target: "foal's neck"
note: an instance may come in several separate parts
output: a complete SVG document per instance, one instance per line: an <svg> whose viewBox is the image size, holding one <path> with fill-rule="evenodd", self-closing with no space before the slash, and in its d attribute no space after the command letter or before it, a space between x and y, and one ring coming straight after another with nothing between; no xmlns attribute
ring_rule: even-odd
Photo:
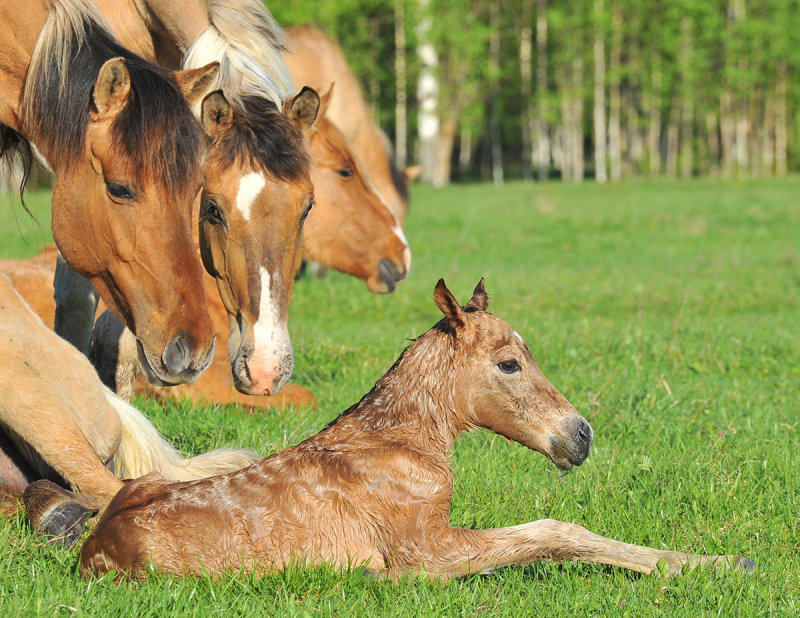
<svg viewBox="0 0 800 618"><path fill-rule="evenodd" d="M464 429L456 420L454 410L454 384L455 366L452 341L447 333L432 328L407 348L391 368L359 402L344 412L321 433L325 440L340 441L352 439L356 435L369 433L394 444L406 444L411 448L448 454L457 435Z"/></svg>

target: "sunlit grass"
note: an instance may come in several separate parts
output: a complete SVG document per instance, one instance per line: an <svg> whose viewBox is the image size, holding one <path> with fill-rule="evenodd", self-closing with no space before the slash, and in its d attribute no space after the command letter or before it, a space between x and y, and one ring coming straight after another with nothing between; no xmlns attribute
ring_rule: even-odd
<svg viewBox="0 0 800 618"><path fill-rule="evenodd" d="M223 444L246 445L266 454L309 436L365 393L408 343L438 319L431 289L442 276L459 299L466 300L480 277L485 275L491 310L509 322L525 337L545 374L594 425L596 440L592 454L583 466L562 479L543 456L484 432L459 439L453 457L456 487L451 521L462 526L494 527L549 517L582 523L595 532L631 542L684 551L744 554L764 567L755 575L696 571L680 578L642 577L607 566L539 564L443 584L417 578L401 583L365 580L358 574L296 568L260 579L237 573L220 579L155 577L140 585L115 585L108 579L84 581L74 573L76 553L46 546L19 521L0 523L0 605L8 615L71 613L108 614L401 615L797 615L800 608L800 447L800 178L769 181L632 182L619 185L471 185L441 189L415 187L407 234L414 253L411 277L390 296L371 296L362 283L334 273L323 279L302 278L295 288L290 327L297 354L295 380L314 390L317 408L252 415L241 410L141 403L162 432L186 450L196 453ZM29 254L28 245L9 245L17 233L8 204L1 202L3 256Z"/></svg>

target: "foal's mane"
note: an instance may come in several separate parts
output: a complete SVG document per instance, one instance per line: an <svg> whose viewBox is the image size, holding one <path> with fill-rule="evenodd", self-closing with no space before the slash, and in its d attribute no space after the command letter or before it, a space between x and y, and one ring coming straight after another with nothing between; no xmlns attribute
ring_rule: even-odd
<svg viewBox="0 0 800 618"><path fill-rule="evenodd" d="M260 0L210 0L208 4L209 24L191 45L184 58L183 67L198 67L213 61L221 63L217 85L234 107L234 122L231 129L220 141L218 152L225 167L229 167L237 160L248 160L251 164L256 163L279 181L295 181L308 174L309 158L307 147L301 131L291 123L281 111L283 100L291 94L293 89L287 66L282 55L285 50L284 33Z"/></svg>
<svg viewBox="0 0 800 618"><path fill-rule="evenodd" d="M45 0L48 15L32 55L23 95L23 119L27 138L47 154L49 163L56 171L68 168L82 156L90 114L90 101L99 70L106 61L115 57L123 57L130 75L131 91L127 105L113 122L110 139L129 157L136 160L139 177L158 179L170 192L183 187L189 179L196 181L193 172L198 166L202 145L200 128L172 75L167 71L138 57L117 42L103 16L90 0Z"/></svg>
<svg viewBox="0 0 800 618"><path fill-rule="evenodd" d="M285 35L261 0L208 0L209 26L201 33L190 47L184 58L184 66L189 67L201 66L215 60L220 62L220 70L217 84L231 103L240 104L242 96L261 96L273 101L280 110L283 102L294 90L287 66L282 54L286 50Z"/></svg>

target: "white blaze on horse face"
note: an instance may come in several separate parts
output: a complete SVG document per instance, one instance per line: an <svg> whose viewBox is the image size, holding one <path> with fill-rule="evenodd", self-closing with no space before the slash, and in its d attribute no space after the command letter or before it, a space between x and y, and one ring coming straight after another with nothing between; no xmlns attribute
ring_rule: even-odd
<svg viewBox="0 0 800 618"><path fill-rule="evenodd" d="M515 336L516 336L523 345L525 345L524 339L522 337L517 331L514 331Z"/></svg>
<svg viewBox="0 0 800 618"><path fill-rule="evenodd" d="M405 247L403 254L404 265L405 265L407 275L410 270L411 264L411 252L408 242L398 218L393 212L383 197L370 180L365 178L365 181L368 186L378 198L383 207L387 210L394 220L395 224L392 228L393 233L398 237Z"/></svg>
<svg viewBox="0 0 800 618"><path fill-rule="evenodd" d="M261 292L258 317L254 327L254 340L256 352L267 347L279 346L289 340L287 324L281 318L280 312L273 300L270 287L271 279L269 272L262 266L260 270L261 284Z"/></svg>
<svg viewBox="0 0 800 618"><path fill-rule="evenodd" d="M266 180L262 173L253 172L243 176L240 180L239 189L237 193L236 202L237 207L244 219L249 221L251 208L256 198L266 184Z"/></svg>

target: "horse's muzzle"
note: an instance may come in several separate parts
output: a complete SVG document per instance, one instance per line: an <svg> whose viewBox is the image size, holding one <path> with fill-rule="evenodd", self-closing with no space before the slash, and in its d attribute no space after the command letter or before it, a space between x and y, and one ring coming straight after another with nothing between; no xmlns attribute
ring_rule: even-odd
<svg viewBox="0 0 800 618"><path fill-rule="evenodd" d="M407 276L407 270L404 266L400 268L387 258L380 259L378 270L381 282L385 285L386 290L382 293L390 293L394 291L397 284L405 280Z"/></svg>

